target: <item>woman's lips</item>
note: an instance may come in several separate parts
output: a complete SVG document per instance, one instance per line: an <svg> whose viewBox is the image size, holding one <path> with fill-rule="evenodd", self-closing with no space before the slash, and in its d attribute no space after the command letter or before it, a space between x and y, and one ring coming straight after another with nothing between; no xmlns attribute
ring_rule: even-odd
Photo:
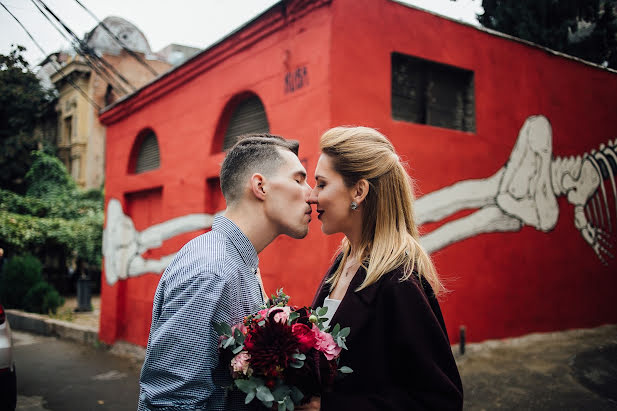
<svg viewBox="0 0 617 411"><path fill-rule="evenodd" d="M318 219L322 219L321 218L324 212L323 210L317 210L318 215Z"/></svg>

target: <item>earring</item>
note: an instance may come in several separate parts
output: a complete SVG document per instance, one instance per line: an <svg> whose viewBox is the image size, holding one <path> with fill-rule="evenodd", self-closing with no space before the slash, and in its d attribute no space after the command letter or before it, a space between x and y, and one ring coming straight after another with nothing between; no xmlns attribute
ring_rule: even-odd
<svg viewBox="0 0 617 411"><path fill-rule="evenodd" d="M358 204L354 201L352 201L350 205L350 207L352 210L356 210L358 208Z"/></svg>

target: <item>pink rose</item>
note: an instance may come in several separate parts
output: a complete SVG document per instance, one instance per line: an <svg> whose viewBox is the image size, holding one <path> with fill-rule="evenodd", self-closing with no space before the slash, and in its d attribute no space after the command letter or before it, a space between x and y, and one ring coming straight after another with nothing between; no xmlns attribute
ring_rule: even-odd
<svg viewBox="0 0 617 411"><path fill-rule="evenodd" d="M277 307L270 309L271 313L273 310L277 312L276 313L273 318L275 322L282 323L287 323L289 316L291 312L291 308L287 306L283 307Z"/></svg>
<svg viewBox="0 0 617 411"><path fill-rule="evenodd" d="M316 343L315 344L315 348L320 351L323 352L327 360L331 360L339 356L342 348L336 344L331 334L319 330L319 329L314 323L312 329L315 336Z"/></svg>
<svg viewBox="0 0 617 411"><path fill-rule="evenodd" d="M249 370L249 366L250 354L246 351L242 351L236 355L231 361L231 366L234 373L239 374L248 375Z"/></svg>

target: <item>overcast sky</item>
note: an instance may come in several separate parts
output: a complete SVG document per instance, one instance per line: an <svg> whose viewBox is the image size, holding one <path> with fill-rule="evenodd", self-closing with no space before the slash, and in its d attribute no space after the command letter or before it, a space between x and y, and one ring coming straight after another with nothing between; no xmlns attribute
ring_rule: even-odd
<svg viewBox="0 0 617 411"><path fill-rule="evenodd" d="M277 0L177 0L172 1L152 0L79 0L101 20L110 15L119 16L133 23L145 34L153 51L158 51L170 43L174 43L204 48L212 44L279 1ZM22 23L42 47L46 54L68 47L68 43L38 11L30 0L0 0ZM28 49L26 57L31 64L39 63L44 56L12 17L0 5L0 53L4 54L8 53L13 43L23 45ZM401 2L412 4L453 18L476 24L476 14L482 12L481 0L406 0ZM74 0L44 0L45 4L63 20L69 28L81 37L98 23Z"/></svg>

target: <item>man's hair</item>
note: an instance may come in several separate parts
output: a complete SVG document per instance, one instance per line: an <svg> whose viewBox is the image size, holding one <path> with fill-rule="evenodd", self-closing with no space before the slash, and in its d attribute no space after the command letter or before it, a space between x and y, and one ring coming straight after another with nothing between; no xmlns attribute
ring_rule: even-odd
<svg viewBox="0 0 617 411"><path fill-rule="evenodd" d="M254 173L260 173L268 177L277 171L282 163L282 158L278 149L286 149L298 156L299 143L294 140L287 140L280 136L264 133L260 134L250 134L241 136L239 140L228 152L221 166L220 180L221 190L229 206L242 197L242 190L248 177Z"/></svg>

